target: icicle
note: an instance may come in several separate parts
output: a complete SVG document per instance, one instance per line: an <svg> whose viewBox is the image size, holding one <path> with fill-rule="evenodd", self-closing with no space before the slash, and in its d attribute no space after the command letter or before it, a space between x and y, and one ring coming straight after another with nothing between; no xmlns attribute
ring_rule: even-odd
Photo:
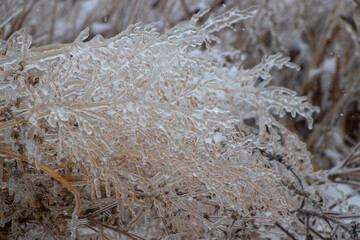
<svg viewBox="0 0 360 240"><path fill-rule="evenodd" d="M86 27L83 31L82 30L76 39L75 42L83 41L88 38L89 34L89 27Z"/></svg>
<svg viewBox="0 0 360 240"><path fill-rule="evenodd" d="M15 181L13 177L10 177L9 180L8 187L9 191L9 195L13 195L15 192Z"/></svg>
<svg viewBox="0 0 360 240"><path fill-rule="evenodd" d="M106 195L108 198L111 197L111 189L110 182L111 184L110 178L110 174L107 174L105 177L105 183L106 183L105 187Z"/></svg>
<svg viewBox="0 0 360 240"><path fill-rule="evenodd" d="M151 209L150 201L149 197L146 197L145 204L145 229L148 229L149 223L151 219L151 214L150 207Z"/></svg>
<svg viewBox="0 0 360 240"><path fill-rule="evenodd" d="M47 120L48 120L49 125L54 128L57 126L57 120L56 113L52 111L49 116Z"/></svg>
<svg viewBox="0 0 360 240"><path fill-rule="evenodd" d="M313 121L314 123L313 118L309 117L307 119L308 125L308 129L311 130L313 129Z"/></svg>
<svg viewBox="0 0 360 240"><path fill-rule="evenodd" d="M200 10L198 13L194 14L190 20L190 24L188 25L192 26L195 26L197 22L198 22L200 18L210 11L210 7L205 7L205 8Z"/></svg>
<svg viewBox="0 0 360 240"><path fill-rule="evenodd" d="M78 199L76 196L75 199L76 204L74 212L72 213L72 217L70 227L71 235L71 239L75 240L76 238L76 232L78 220L79 213L79 209L78 207L80 203L79 204Z"/></svg>
<svg viewBox="0 0 360 240"><path fill-rule="evenodd" d="M97 198L101 198L101 192L99 184L99 181L96 177L94 180L94 186L95 194Z"/></svg>
<svg viewBox="0 0 360 240"><path fill-rule="evenodd" d="M92 133L92 125L86 120L84 120L83 123L83 128L88 135L91 135Z"/></svg>
<svg viewBox="0 0 360 240"><path fill-rule="evenodd" d="M104 39L102 35L98 34L90 41L93 43L100 43L104 42Z"/></svg>
<svg viewBox="0 0 360 240"><path fill-rule="evenodd" d="M62 127L60 125L58 132L58 142L57 157L59 161L63 156L63 149L64 139L62 131Z"/></svg>

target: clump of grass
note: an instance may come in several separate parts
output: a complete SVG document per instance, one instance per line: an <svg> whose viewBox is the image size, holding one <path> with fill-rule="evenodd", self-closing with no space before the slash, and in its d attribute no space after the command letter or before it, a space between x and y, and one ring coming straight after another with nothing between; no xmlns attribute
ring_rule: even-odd
<svg viewBox="0 0 360 240"><path fill-rule="evenodd" d="M9 239L23 236L60 238L69 236L141 239L153 237L182 238L250 238L275 236L296 238L304 236L356 237L358 229L355 223L347 223L338 219L357 216L331 211L333 203L322 186L329 184L327 177L338 183L352 163L356 162L357 149L337 168L327 174L312 171L311 155L302 141L286 127L282 119L287 114L305 119L308 128L313 128L312 114L318 110L290 89L270 85L273 80L281 82L284 76L274 73L273 68L300 69L281 54L269 54L258 59L254 52L254 63L244 62L244 54L221 41L222 35L233 34L228 27L253 21L261 26L259 19L265 13L276 14L276 8L266 13L262 8L242 10L235 8L225 11L214 1L210 7L193 14L194 6L182 1L182 8L190 19L160 32L158 24L132 24L119 34L107 39L98 34L89 40L89 28L84 29L72 43L31 47L32 39L26 28L15 32L1 43L0 72L0 105L1 109L0 164L1 191L0 218L1 234ZM14 5L1 26L23 15L23 9L31 10L35 5ZM167 5L153 2L152 11ZM316 128L311 139L318 137L321 128ZM50 43L56 35L55 30L47 39ZM224 12L216 17L208 13L216 11ZM262 49L276 49L270 44ZM252 40L257 41L258 35L254 34ZM338 5L331 16L336 16ZM319 220L310 223L310 218Z"/></svg>

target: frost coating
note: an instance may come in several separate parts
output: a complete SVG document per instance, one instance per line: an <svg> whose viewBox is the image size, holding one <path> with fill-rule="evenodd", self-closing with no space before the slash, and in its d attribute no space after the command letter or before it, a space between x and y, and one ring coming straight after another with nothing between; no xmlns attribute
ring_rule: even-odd
<svg viewBox="0 0 360 240"><path fill-rule="evenodd" d="M25 119L22 128L24 132L17 140L26 145L22 151L35 165L39 163L61 168L80 175L89 186L82 194L90 192L93 199L102 199L104 189L107 196L115 196L119 207L127 210L133 219L140 206L144 206L144 225L147 230L155 213L162 217L170 214L175 222L180 222L186 216L195 227L205 221L208 229L218 229L231 219L228 215L211 224L201 214L203 210L226 212L233 211L240 217L264 224L271 224L275 221L290 221L294 217L288 212L300 204L300 198L288 190L284 182L297 182L292 175L282 176L282 168L268 162L260 150L265 146L273 151L288 153L286 160L303 179L310 173L309 156L304 145L279 122L275 119L274 115L284 116L287 111L293 116L302 115L311 125L311 114L317 109L305 102L304 98L287 89L268 86L272 78L270 72L273 68L297 68L279 53L265 58L250 70L231 64L225 65L227 55L232 55L231 49L219 56L210 44L219 42L214 33L239 21L254 16L257 10L242 11L233 9L216 18L212 16L204 23L199 25L198 20L206 11L201 11L187 23L172 28L162 35L140 24L131 25L125 31L110 39L104 39L100 37L84 42L89 35L89 28L85 29L73 43L41 49L29 49L30 41L14 41L21 54L10 48L1 61L9 61L13 65L25 63L25 67L17 69L18 73L25 76L23 84L10 85L15 91L14 100L19 101L15 119ZM70 234L75 237L78 212L73 211ZM23 30L14 34L8 42L9 46L15 38L30 39ZM3 64L4 74L11 69L9 64ZM5 123L0 131L12 131ZM6 103L6 94L1 92L0 98ZM200 51L204 41L209 48ZM38 77L37 83L30 78ZM71 169L78 166L78 172ZM174 227L181 231L180 225Z"/></svg>

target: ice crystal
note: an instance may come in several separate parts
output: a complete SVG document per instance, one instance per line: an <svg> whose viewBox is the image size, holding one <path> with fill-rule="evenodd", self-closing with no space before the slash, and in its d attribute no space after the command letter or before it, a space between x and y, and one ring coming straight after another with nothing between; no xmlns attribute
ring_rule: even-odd
<svg viewBox="0 0 360 240"><path fill-rule="evenodd" d="M44 210L46 219L37 220L45 226L47 220L61 223L50 227L56 236L68 232L61 228L65 226L70 228L71 235L74 239L84 219L101 229L101 220L111 218L98 212L116 212L118 217L108 220L120 225L118 233L132 238L131 229L144 236L160 236L188 238L221 237L251 225L270 225L288 223L297 220L294 210L300 207L308 197L307 180L313 177L309 154L303 142L283 125L280 119L288 113L294 118L300 116L306 120L310 129L313 125L312 114L318 109L289 89L271 85L273 69L289 68L299 70L298 66L290 62L289 58L280 53L266 56L257 64L245 69L241 61L241 52L221 46L221 39L217 33L241 21L254 17L259 11L253 8L242 10L234 8L218 16L210 15L206 21L202 21L210 8L205 8L185 21L163 32L147 24L133 24L114 37L104 39L100 34L90 39L90 28L85 28L72 43L30 48L32 40L26 29L19 30L1 43L0 68L1 145L0 154L8 159L0 165L1 190L10 196L24 193L23 206L29 207L30 203L44 204L40 196L48 196L46 206L39 206L57 213L50 216ZM17 227L18 218L0 204L0 227L12 219L12 227ZM39 168L58 181L43 181ZM14 159L20 159L31 164L24 166ZM68 203L61 202L57 196L62 194ZM17 14L18 8L14 8L8 17ZM31 235L37 237L43 233L39 230ZM36 192L36 197L29 197ZM19 168L21 173L14 172Z"/></svg>

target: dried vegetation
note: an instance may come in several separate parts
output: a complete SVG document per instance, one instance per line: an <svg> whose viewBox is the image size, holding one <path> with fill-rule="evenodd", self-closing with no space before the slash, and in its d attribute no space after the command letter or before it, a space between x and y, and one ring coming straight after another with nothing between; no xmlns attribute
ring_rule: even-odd
<svg viewBox="0 0 360 240"><path fill-rule="evenodd" d="M286 0L256 1L144 1L23 1L5 0L0 6L0 28L2 35L0 46L0 238L9 239L159 239L359 239L359 207L348 202L358 197L359 183L359 115L359 49L360 5L357 0L329 0L326 6L321 0L299 1Z"/></svg>

